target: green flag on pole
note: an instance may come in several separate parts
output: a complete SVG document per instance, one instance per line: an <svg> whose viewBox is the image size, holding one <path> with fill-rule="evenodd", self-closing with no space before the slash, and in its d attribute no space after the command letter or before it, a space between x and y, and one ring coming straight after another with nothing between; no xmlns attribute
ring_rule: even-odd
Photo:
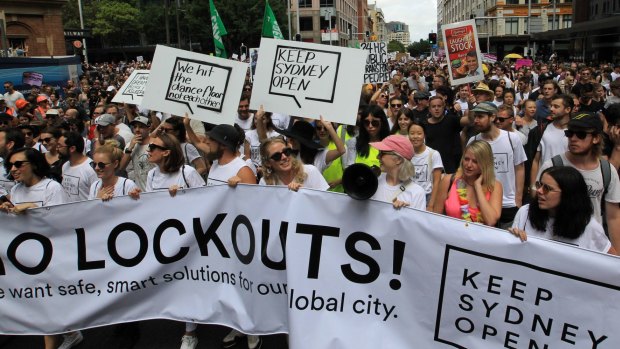
<svg viewBox="0 0 620 349"><path fill-rule="evenodd" d="M266 0L266 4L262 32L262 37L272 38L279 39L284 39L284 38L277 22L274 14L267 0Z"/></svg>
<svg viewBox="0 0 620 349"><path fill-rule="evenodd" d="M214 44L217 57L228 58L225 47L222 40L222 36L228 34L215 7L213 0L209 0L210 6L210 12L213 32Z"/></svg>

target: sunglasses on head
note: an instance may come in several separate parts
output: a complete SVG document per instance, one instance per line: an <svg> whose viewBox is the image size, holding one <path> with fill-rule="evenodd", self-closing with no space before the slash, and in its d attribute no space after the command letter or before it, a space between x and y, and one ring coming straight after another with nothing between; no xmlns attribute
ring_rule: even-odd
<svg viewBox="0 0 620 349"><path fill-rule="evenodd" d="M7 162L7 165L9 169L13 167L17 168L18 169L22 167L24 163L29 163L29 161L23 160L19 160L21 161L16 161L12 163L11 162Z"/></svg>
<svg viewBox="0 0 620 349"><path fill-rule="evenodd" d="M280 161L281 160L283 155L284 155L288 158L289 157L293 154L295 154L298 152L290 148L284 148L281 152L277 152L272 154L269 158L272 160L276 161Z"/></svg>
<svg viewBox="0 0 620 349"><path fill-rule="evenodd" d="M402 104L391 104L389 105L393 108L398 108L402 107Z"/></svg>
<svg viewBox="0 0 620 349"><path fill-rule="evenodd" d="M541 190L543 194L547 194L550 192L560 192L560 190L554 189L551 186L540 181L536 181L535 184L536 191L537 190Z"/></svg>
<svg viewBox="0 0 620 349"><path fill-rule="evenodd" d="M564 133L567 138L572 138L573 136L577 136L578 139L582 140L586 138L589 134L593 134L593 132L579 131L569 130L565 130Z"/></svg>
<svg viewBox="0 0 620 349"><path fill-rule="evenodd" d="M367 127L371 125L376 128L377 128L381 125L381 121L379 120L371 120L365 119L363 122L364 126Z"/></svg>
<svg viewBox="0 0 620 349"><path fill-rule="evenodd" d="M105 167L112 163L96 162L91 162L90 164L93 169L97 169L97 168L101 169L105 169Z"/></svg>
<svg viewBox="0 0 620 349"><path fill-rule="evenodd" d="M168 148L152 143L151 142L148 146L148 151L152 152L153 151L157 149L164 151L169 149Z"/></svg>

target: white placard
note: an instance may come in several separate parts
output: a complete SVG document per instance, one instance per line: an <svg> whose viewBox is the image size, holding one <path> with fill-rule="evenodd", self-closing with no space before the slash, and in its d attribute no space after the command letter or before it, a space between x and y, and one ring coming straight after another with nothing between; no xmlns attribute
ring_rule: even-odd
<svg viewBox="0 0 620 349"><path fill-rule="evenodd" d="M188 113L192 118L215 124L233 124L246 75L248 65L244 63L158 45L156 49L149 79L142 102L142 107L181 116Z"/></svg>
<svg viewBox="0 0 620 349"><path fill-rule="evenodd" d="M383 42L364 42L360 44L360 48L368 52L368 56L366 62L364 76L364 83L382 83L390 80L390 72L388 69L388 60L387 43Z"/></svg>
<svg viewBox="0 0 620 349"><path fill-rule="evenodd" d="M144 95L144 90L148 81L150 70L134 70L125 82L121 87L112 100L112 102L117 103L128 103L137 105L141 105L142 99Z"/></svg>
<svg viewBox="0 0 620 349"><path fill-rule="evenodd" d="M143 56L137 56L136 59L137 62L141 62L145 60L144 59Z"/></svg>
<svg viewBox="0 0 620 349"><path fill-rule="evenodd" d="M364 69L367 53L358 49L262 38L250 108L257 109L262 105L266 111L319 119L321 115L327 120L351 125L355 125L359 100L360 87L363 83Z"/></svg>

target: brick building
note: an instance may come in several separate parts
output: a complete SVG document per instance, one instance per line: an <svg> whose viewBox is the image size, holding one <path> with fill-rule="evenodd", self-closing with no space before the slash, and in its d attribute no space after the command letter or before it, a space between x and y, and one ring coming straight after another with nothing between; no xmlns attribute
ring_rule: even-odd
<svg viewBox="0 0 620 349"><path fill-rule="evenodd" d="M70 0L0 0L0 18L3 22L2 34L6 33L0 40L0 47L5 50L7 47L27 49L26 56L59 56L66 55L66 51L62 17L62 7Z"/></svg>

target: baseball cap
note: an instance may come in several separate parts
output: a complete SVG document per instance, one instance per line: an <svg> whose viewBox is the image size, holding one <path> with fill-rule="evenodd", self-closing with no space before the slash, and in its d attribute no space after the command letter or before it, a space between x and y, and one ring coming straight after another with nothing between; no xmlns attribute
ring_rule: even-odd
<svg viewBox="0 0 620 349"><path fill-rule="evenodd" d="M143 124L144 126L148 126L149 124L149 119L143 116L136 116L130 123L130 125L137 123Z"/></svg>
<svg viewBox="0 0 620 349"><path fill-rule="evenodd" d="M207 132L207 136L212 139L221 144L227 147L232 151L236 151L239 141L239 134L235 128L236 127L226 124L221 124L214 127L211 131Z"/></svg>
<svg viewBox="0 0 620 349"><path fill-rule="evenodd" d="M568 125L568 129L580 128L581 129L593 129L597 133L603 133L603 124L599 116L593 113L585 112L581 112L570 119Z"/></svg>
<svg viewBox="0 0 620 349"><path fill-rule="evenodd" d="M99 126L107 126L111 124L115 124L116 120L116 119L113 115L109 114L103 114L96 119L95 124Z"/></svg>
<svg viewBox="0 0 620 349"><path fill-rule="evenodd" d="M26 107L29 103L24 99L19 99L15 102L15 105L18 109L22 109Z"/></svg>
<svg viewBox="0 0 620 349"><path fill-rule="evenodd" d="M53 108L46 110L46 117L49 116L57 117L59 114L58 110Z"/></svg>
<svg viewBox="0 0 620 349"><path fill-rule="evenodd" d="M414 95L414 99L429 99L431 94L425 91L416 91Z"/></svg>
<svg viewBox="0 0 620 349"><path fill-rule="evenodd" d="M407 160L411 160L414 155L414 151L413 146L410 141L408 137L403 136L399 135L390 135L384 139L380 142L371 142L370 145L380 151L390 151L394 152Z"/></svg>
<svg viewBox="0 0 620 349"><path fill-rule="evenodd" d="M482 102L477 105L472 111L475 113L496 114L497 114L498 110L497 106L494 104L490 102Z"/></svg>

